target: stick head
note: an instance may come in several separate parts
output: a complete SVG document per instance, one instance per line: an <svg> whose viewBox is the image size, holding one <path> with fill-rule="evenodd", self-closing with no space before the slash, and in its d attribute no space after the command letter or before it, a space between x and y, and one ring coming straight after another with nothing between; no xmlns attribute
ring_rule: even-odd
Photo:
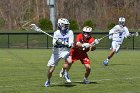
<svg viewBox="0 0 140 93"><path fill-rule="evenodd" d="M38 32L42 31L41 30L40 28L35 25L37 24L31 24L30 26L32 30L34 30Z"/></svg>

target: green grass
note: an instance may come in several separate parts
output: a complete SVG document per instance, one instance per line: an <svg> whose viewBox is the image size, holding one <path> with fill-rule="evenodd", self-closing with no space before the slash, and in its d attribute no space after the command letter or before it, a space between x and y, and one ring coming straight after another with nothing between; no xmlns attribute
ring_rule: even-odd
<svg viewBox="0 0 140 93"><path fill-rule="evenodd" d="M140 73L139 75L140 67L140 60L139 56L140 54L140 50L135 51L131 50L122 50L110 60L109 66L106 67L102 65L102 61L105 60L109 52L109 50L97 50L93 52L89 52L89 56L91 60L91 63L92 71L90 75L89 79L91 82L91 84L82 84L82 82L85 70L83 65L78 61L74 64L73 65L70 71L70 76L73 83L71 84L66 84L64 79L59 77L59 72L64 62L62 59L59 64L56 68L53 74L53 76L51 82L52 83L51 87L45 87L43 86L45 81L46 81L47 75L47 61L49 60L52 51L47 49L0 49L0 93L140 93Z"/></svg>

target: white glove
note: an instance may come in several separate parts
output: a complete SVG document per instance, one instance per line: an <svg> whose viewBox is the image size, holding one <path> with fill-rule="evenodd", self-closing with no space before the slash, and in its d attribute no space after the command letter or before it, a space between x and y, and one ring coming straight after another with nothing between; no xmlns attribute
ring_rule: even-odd
<svg viewBox="0 0 140 93"><path fill-rule="evenodd" d="M56 44L62 44L62 40L60 39L59 38L56 42Z"/></svg>
<svg viewBox="0 0 140 93"><path fill-rule="evenodd" d="M64 42L64 45L67 46L68 46L68 42Z"/></svg>
<svg viewBox="0 0 140 93"><path fill-rule="evenodd" d="M129 39L133 36L132 35L131 32L128 36L125 37Z"/></svg>
<svg viewBox="0 0 140 93"><path fill-rule="evenodd" d="M67 43L69 42L64 42L64 44L67 48L71 48L72 46L72 44ZM62 44L63 44L63 43L62 42Z"/></svg>
<svg viewBox="0 0 140 93"><path fill-rule="evenodd" d="M89 48L90 46L90 44L89 43L86 43L82 44L82 47L85 48Z"/></svg>
<svg viewBox="0 0 140 93"><path fill-rule="evenodd" d="M68 42L63 42L61 43L67 47L69 47Z"/></svg>
<svg viewBox="0 0 140 93"><path fill-rule="evenodd" d="M109 35L109 39L112 39L112 35Z"/></svg>
<svg viewBox="0 0 140 93"><path fill-rule="evenodd" d="M95 39L94 42L95 44L99 44L99 39Z"/></svg>

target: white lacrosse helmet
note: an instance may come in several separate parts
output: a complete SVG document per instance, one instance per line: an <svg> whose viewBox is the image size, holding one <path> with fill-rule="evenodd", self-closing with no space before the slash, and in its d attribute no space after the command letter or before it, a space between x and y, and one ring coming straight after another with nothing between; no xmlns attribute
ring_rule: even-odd
<svg viewBox="0 0 140 93"><path fill-rule="evenodd" d="M86 26L83 28L83 32L91 32L92 30L92 28L88 26Z"/></svg>
<svg viewBox="0 0 140 93"><path fill-rule="evenodd" d="M88 26L85 26L83 29L83 34L85 38L87 38L91 37L91 34L90 34L92 30L92 28Z"/></svg>
<svg viewBox="0 0 140 93"><path fill-rule="evenodd" d="M69 25L70 24L68 20L65 18L62 18L58 19L58 24L57 22L58 26L59 27L63 27L63 25Z"/></svg>
<svg viewBox="0 0 140 93"><path fill-rule="evenodd" d="M125 24L125 18L124 17L120 17L119 20L119 25L120 25L124 26Z"/></svg>

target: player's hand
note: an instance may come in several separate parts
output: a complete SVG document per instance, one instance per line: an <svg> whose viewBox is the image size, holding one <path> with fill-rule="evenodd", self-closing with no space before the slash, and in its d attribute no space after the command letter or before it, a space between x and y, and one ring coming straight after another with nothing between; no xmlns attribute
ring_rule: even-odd
<svg viewBox="0 0 140 93"><path fill-rule="evenodd" d="M127 37L129 40L132 36L132 35L131 32Z"/></svg>
<svg viewBox="0 0 140 93"><path fill-rule="evenodd" d="M62 44L62 40L60 39L59 38L56 42L56 44Z"/></svg>
<svg viewBox="0 0 140 93"><path fill-rule="evenodd" d="M64 45L68 48L70 48L74 45L72 44L67 43L69 42L64 42L64 44L62 43Z"/></svg>
<svg viewBox="0 0 140 93"><path fill-rule="evenodd" d="M99 39L95 39L94 42L95 44L99 44Z"/></svg>
<svg viewBox="0 0 140 93"><path fill-rule="evenodd" d="M62 44L66 47L68 48L69 47L68 42L63 42Z"/></svg>
<svg viewBox="0 0 140 93"><path fill-rule="evenodd" d="M82 46L84 48L89 48L90 46L90 44L88 43L83 43Z"/></svg>

